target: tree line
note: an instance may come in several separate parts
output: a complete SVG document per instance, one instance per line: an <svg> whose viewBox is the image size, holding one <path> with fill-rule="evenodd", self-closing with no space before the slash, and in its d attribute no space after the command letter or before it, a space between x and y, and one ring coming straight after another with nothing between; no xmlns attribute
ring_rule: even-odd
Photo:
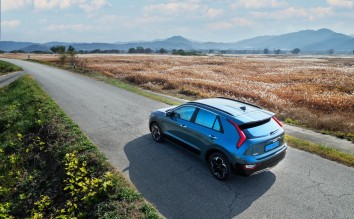
<svg viewBox="0 0 354 219"><path fill-rule="evenodd" d="M252 50L248 49L242 50L216 50L212 49L206 50L198 50L178 49L168 50L164 48L161 48L157 50L154 50L150 48L145 48L141 46L129 48L128 50L109 49L105 50L98 49L92 50L77 50L72 46L67 47L62 45L50 47L50 51L33 51L29 53L38 54L63 54L62 58L65 59L65 54L69 56L73 53L78 54L121 54L119 53L126 54L124 53L133 54L167 54L187 56L192 56L210 54L277 54L275 55L284 54L288 54L289 52L292 54L300 54L302 51L298 48L289 51L289 50L274 49L272 50L266 48L262 50ZM335 50L330 48L329 50L320 52L318 54L327 54L331 55L335 54ZM13 50L8 53L28 53L22 50ZM6 53L6 51L0 50L0 54ZM352 52L354 56L354 49Z"/></svg>

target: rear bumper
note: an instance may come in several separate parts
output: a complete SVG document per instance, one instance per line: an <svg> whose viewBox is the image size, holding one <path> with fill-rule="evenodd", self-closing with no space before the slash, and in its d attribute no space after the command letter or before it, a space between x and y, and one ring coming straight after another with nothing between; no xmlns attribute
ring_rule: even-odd
<svg viewBox="0 0 354 219"><path fill-rule="evenodd" d="M248 176L253 174L264 169L276 166L280 161L284 159L286 154L286 150L283 151L276 156L270 159L263 162L252 165L238 164L235 165L234 168L237 173Z"/></svg>

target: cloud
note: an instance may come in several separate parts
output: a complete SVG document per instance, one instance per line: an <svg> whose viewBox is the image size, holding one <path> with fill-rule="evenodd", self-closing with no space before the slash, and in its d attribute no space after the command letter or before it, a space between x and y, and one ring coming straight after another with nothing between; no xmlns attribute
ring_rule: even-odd
<svg viewBox="0 0 354 219"><path fill-rule="evenodd" d="M149 14L154 14L158 13L162 15L169 16L173 15L174 16L184 16L189 15L187 16L196 18L194 17L213 19L219 17L224 14L224 10L219 8L210 8L209 6L201 4L201 1L195 0L187 0L187 1L163 3L152 5L151 5L144 7L144 12L148 13Z"/></svg>
<svg viewBox="0 0 354 219"><path fill-rule="evenodd" d="M187 12L194 12L198 10L202 7L201 5L195 2L171 2L169 3L164 3L153 5L148 6L144 8L144 11L149 12L155 12L157 11L166 14L177 14Z"/></svg>
<svg viewBox="0 0 354 219"><path fill-rule="evenodd" d="M108 0L34 0L34 7L35 9L44 10L48 10L56 8L64 9L72 7L78 7L82 9L87 13L91 13L100 9L107 5L109 5Z"/></svg>
<svg viewBox="0 0 354 219"><path fill-rule="evenodd" d="M62 9L64 9L70 7L73 2L74 1L68 0L34 0L34 8L37 9L41 9L45 10L48 9L52 9L58 7Z"/></svg>
<svg viewBox="0 0 354 219"><path fill-rule="evenodd" d="M303 8L288 7L288 8L281 10L270 12L251 12L252 16L256 18L269 19L273 19L282 20L286 19L303 18L309 20L313 20L324 17L333 15L333 12L331 7L321 7L311 8L307 9Z"/></svg>
<svg viewBox="0 0 354 219"><path fill-rule="evenodd" d="M338 7L349 7L351 8L354 4L353 0L327 0L327 4L331 6Z"/></svg>
<svg viewBox="0 0 354 219"><path fill-rule="evenodd" d="M32 0L2 0L1 2L2 6L2 10L5 11L18 10L26 6L31 4L32 2Z"/></svg>
<svg viewBox="0 0 354 219"><path fill-rule="evenodd" d="M97 28L91 25L79 24L53 24L43 29L54 32L59 31L73 31L75 32L88 31L96 29Z"/></svg>
<svg viewBox="0 0 354 219"><path fill-rule="evenodd" d="M218 9L211 8L207 9L207 10L205 14L205 17L212 19L216 18L220 16L224 13L224 10L222 9Z"/></svg>
<svg viewBox="0 0 354 219"><path fill-rule="evenodd" d="M207 27L213 30L228 30L233 28L237 26L240 27L246 27L254 25L254 24L255 23L250 20L243 18L234 18L229 21L212 22L212 23L207 24Z"/></svg>
<svg viewBox="0 0 354 219"><path fill-rule="evenodd" d="M139 16L132 18L127 16L111 15L105 15L98 18L97 19L102 26L108 26L113 25L116 27L132 28L141 27L145 27L148 25L167 22L172 20L169 18L161 19L161 17L159 16L149 16L147 15Z"/></svg>
<svg viewBox="0 0 354 219"><path fill-rule="evenodd" d="M89 2L86 2L79 4L79 7L83 9L86 13L91 13L100 9L110 4L108 2L107 0L93 0Z"/></svg>
<svg viewBox="0 0 354 219"><path fill-rule="evenodd" d="M227 22L222 21L218 22L214 22L207 25L207 27L213 30L228 30L233 28L234 26L231 22Z"/></svg>
<svg viewBox="0 0 354 219"><path fill-rule="evenodd" d="M21 21L17 20L6 20L1 22L2 27L7 28L15 28L21 25Z"/></svg>
<svg viewBox="0 0 354 219"><path fill-rule="evenodd" d="M285 1L271 0L241 0L239 1L231 4L230 6L232 9L241 8L239 7L246 8L278 8L287 6L287 4Z"/></svg>
<svg viewBox="0 0 354 219"><path fill-rule="evenodd" d="M247 19L243 18L234 18L233 20L232 18L232 23L236 26L252 26L253 24L253 22Z"/></svg>

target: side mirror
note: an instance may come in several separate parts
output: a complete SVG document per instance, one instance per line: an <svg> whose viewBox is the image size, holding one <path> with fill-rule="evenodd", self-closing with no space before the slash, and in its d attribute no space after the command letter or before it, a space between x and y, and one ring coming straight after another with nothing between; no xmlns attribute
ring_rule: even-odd
<svg viewBox="0 0 354 219"><path fill-rule="evenodd" d="M173 111L167 111L166 113L166 117L171 117L173 115Z"/></svg>

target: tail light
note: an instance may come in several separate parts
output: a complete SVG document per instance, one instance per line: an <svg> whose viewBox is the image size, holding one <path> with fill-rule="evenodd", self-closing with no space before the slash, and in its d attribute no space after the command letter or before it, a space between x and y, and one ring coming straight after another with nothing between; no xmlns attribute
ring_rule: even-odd
<svg viewBox="0 0 354 219"><path fill-rule="evenodd" d="M244 133L235 122L229 119L228 118L228 122L229 122L233 125L234 125L235 128L238 133L240 138L239 139L236 145L237 148L240 148L242 144L246 141L246 135Z"/></svg>
<svg viewBox="0 0 354 219"><path fill-rule="evenodd" d="M275 117L273 116L272 118L282 127L283 126L281 122Z"/></svg>

